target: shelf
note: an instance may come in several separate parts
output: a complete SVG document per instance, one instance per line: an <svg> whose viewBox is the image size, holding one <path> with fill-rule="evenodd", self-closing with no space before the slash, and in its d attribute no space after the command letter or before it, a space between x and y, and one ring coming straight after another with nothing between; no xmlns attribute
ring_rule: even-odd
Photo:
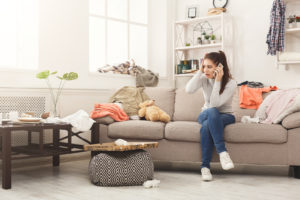
<svg viewBox="0 0 300 200"><path fill-rule="evenodd" d="M195 75L195 73L189 73L185 74L175 74L176 77L189 77Z"/></svg>
<svg viewBox="0 0 300 200"><path fill-rule="evenodd" d="M288 28L290 29L286 29L285 32L287 33L300 32L300 28Z"/></svg>
<svg viewBox="0 0 300 200"><path fill-rule="evenodd" d="M285 64L300 64L300 61L278 61L278 64L284 65Z"/></svg>
<svg viewBox="0 0 300 200"><path fill-rule="evenodd" d="M207 16L199 18L189 19L180 21L176 21L175 24L178 25L184 25L196 23L207 20L217 19L221 19L221 18L223 15L223 13L218 15Z"/></svg>
<svg viewBox="0 0 300 200"><path fill-rule="evenodd" d="M216 44L212 44L198 45L190 46L182 47L178 47L174 49L180 51L188 50L197 49L206 48L221 47L222 45L222 43L214 43Z"/></svg>
<svg viewBox="0 0 300 200"><path fill-rule="evenodd" d="M287 3L296 2L299 0L286 0L283 2Z"/></svg>

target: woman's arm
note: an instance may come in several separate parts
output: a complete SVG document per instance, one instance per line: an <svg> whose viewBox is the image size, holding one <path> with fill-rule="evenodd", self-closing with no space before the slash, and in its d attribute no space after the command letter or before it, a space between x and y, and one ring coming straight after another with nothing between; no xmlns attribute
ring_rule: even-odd
<svg viewBox="0 0 300 200"><path fill-rule="evenodd" d="M210 106L208 107L219 107L226 103L234 94L236 90L237 85L235 81L234 80L230 80L226 85L224 90L222 94L220 96L219 92L221 87L221 81L215 81L212 92L210 98Z"/></svg>
<svg viewBox="0 0 300 200"><path fill-rule="evenodd" d="M193 93L203 86L203 81L205 78L206 77L202 76L203 74L200 69L193 77L194 78L190 79L185 88L185 91L188 93Z"/></svg>

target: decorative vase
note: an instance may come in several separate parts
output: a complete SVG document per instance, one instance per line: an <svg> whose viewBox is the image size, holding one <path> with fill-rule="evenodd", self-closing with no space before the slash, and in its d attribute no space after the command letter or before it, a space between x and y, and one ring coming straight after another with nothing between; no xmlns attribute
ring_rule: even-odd
<svg viewBox="0 0 300 200"><path fill-rule="evenodd" d="M50 117L56 118L55 117L61 118L60 117L60 112L59 108L58 103L53 103L52 101L50 112Z"/></svg>
<svg viewBox="0 0 300 200"><path fill-rule="evenodd" d="M294 23L289 23L288 26L288 28L294 28L295 27L295 23L293 22Z"/></svg>

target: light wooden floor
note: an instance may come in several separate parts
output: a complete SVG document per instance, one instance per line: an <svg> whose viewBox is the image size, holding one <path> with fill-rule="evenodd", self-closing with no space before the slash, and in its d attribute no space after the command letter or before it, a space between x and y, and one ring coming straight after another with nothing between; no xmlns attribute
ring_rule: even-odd
<svg viewBox="0 0 300 200"><path fill-rule="evenodd" d="M285 200L300 199L300 179L296 179L287 176L287 167L282 167L264 168L252 166L239 166L232 172L223 173L218 166L213 166L214 176L213 182L202 182L199 170L195 170L198 166L189 165L189 167L184 167L180 164L175 165L176 170L163 171L163 170L155 171L155 178L161 181L160 187L153 189L146 189L141 186L121 187L98 187L91 184L87 172L89 160L86 159L77 161L64 162L57 168L53 168L50 164L32 167L16 167L13 169L12 190L6 190L0 189L0 200L16 200L20 199L29 200L66 200L70 199L74 200L107 199L111 200L120 199L140 200L149 199L177 199L192 200L190 199L233 200L261 199L264 200ZM187 171L178 171L178 169L190 169ZM161 168L167 167L162 164ZM174 170L174 163L172 167Z"/></svg>

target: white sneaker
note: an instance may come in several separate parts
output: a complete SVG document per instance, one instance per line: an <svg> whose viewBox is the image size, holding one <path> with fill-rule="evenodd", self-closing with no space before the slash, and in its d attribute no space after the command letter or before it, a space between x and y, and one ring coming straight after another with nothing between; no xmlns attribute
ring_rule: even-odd
<svg viewBox="0 0 300 200"><path fill-rule="evenodd" d="M203 167L202 169L201 167L202 180L205 181L211 181L212 179L212 175L209 168Z"/></svg>
<svg viewBox="0 0 300 200"><path fill-rule="evenodd" d="M220 162L222 167L224 170L228 170L234 168L234 165L227 151L223 151L225 152L222 152L219 154L220 158Z"/></svg>

